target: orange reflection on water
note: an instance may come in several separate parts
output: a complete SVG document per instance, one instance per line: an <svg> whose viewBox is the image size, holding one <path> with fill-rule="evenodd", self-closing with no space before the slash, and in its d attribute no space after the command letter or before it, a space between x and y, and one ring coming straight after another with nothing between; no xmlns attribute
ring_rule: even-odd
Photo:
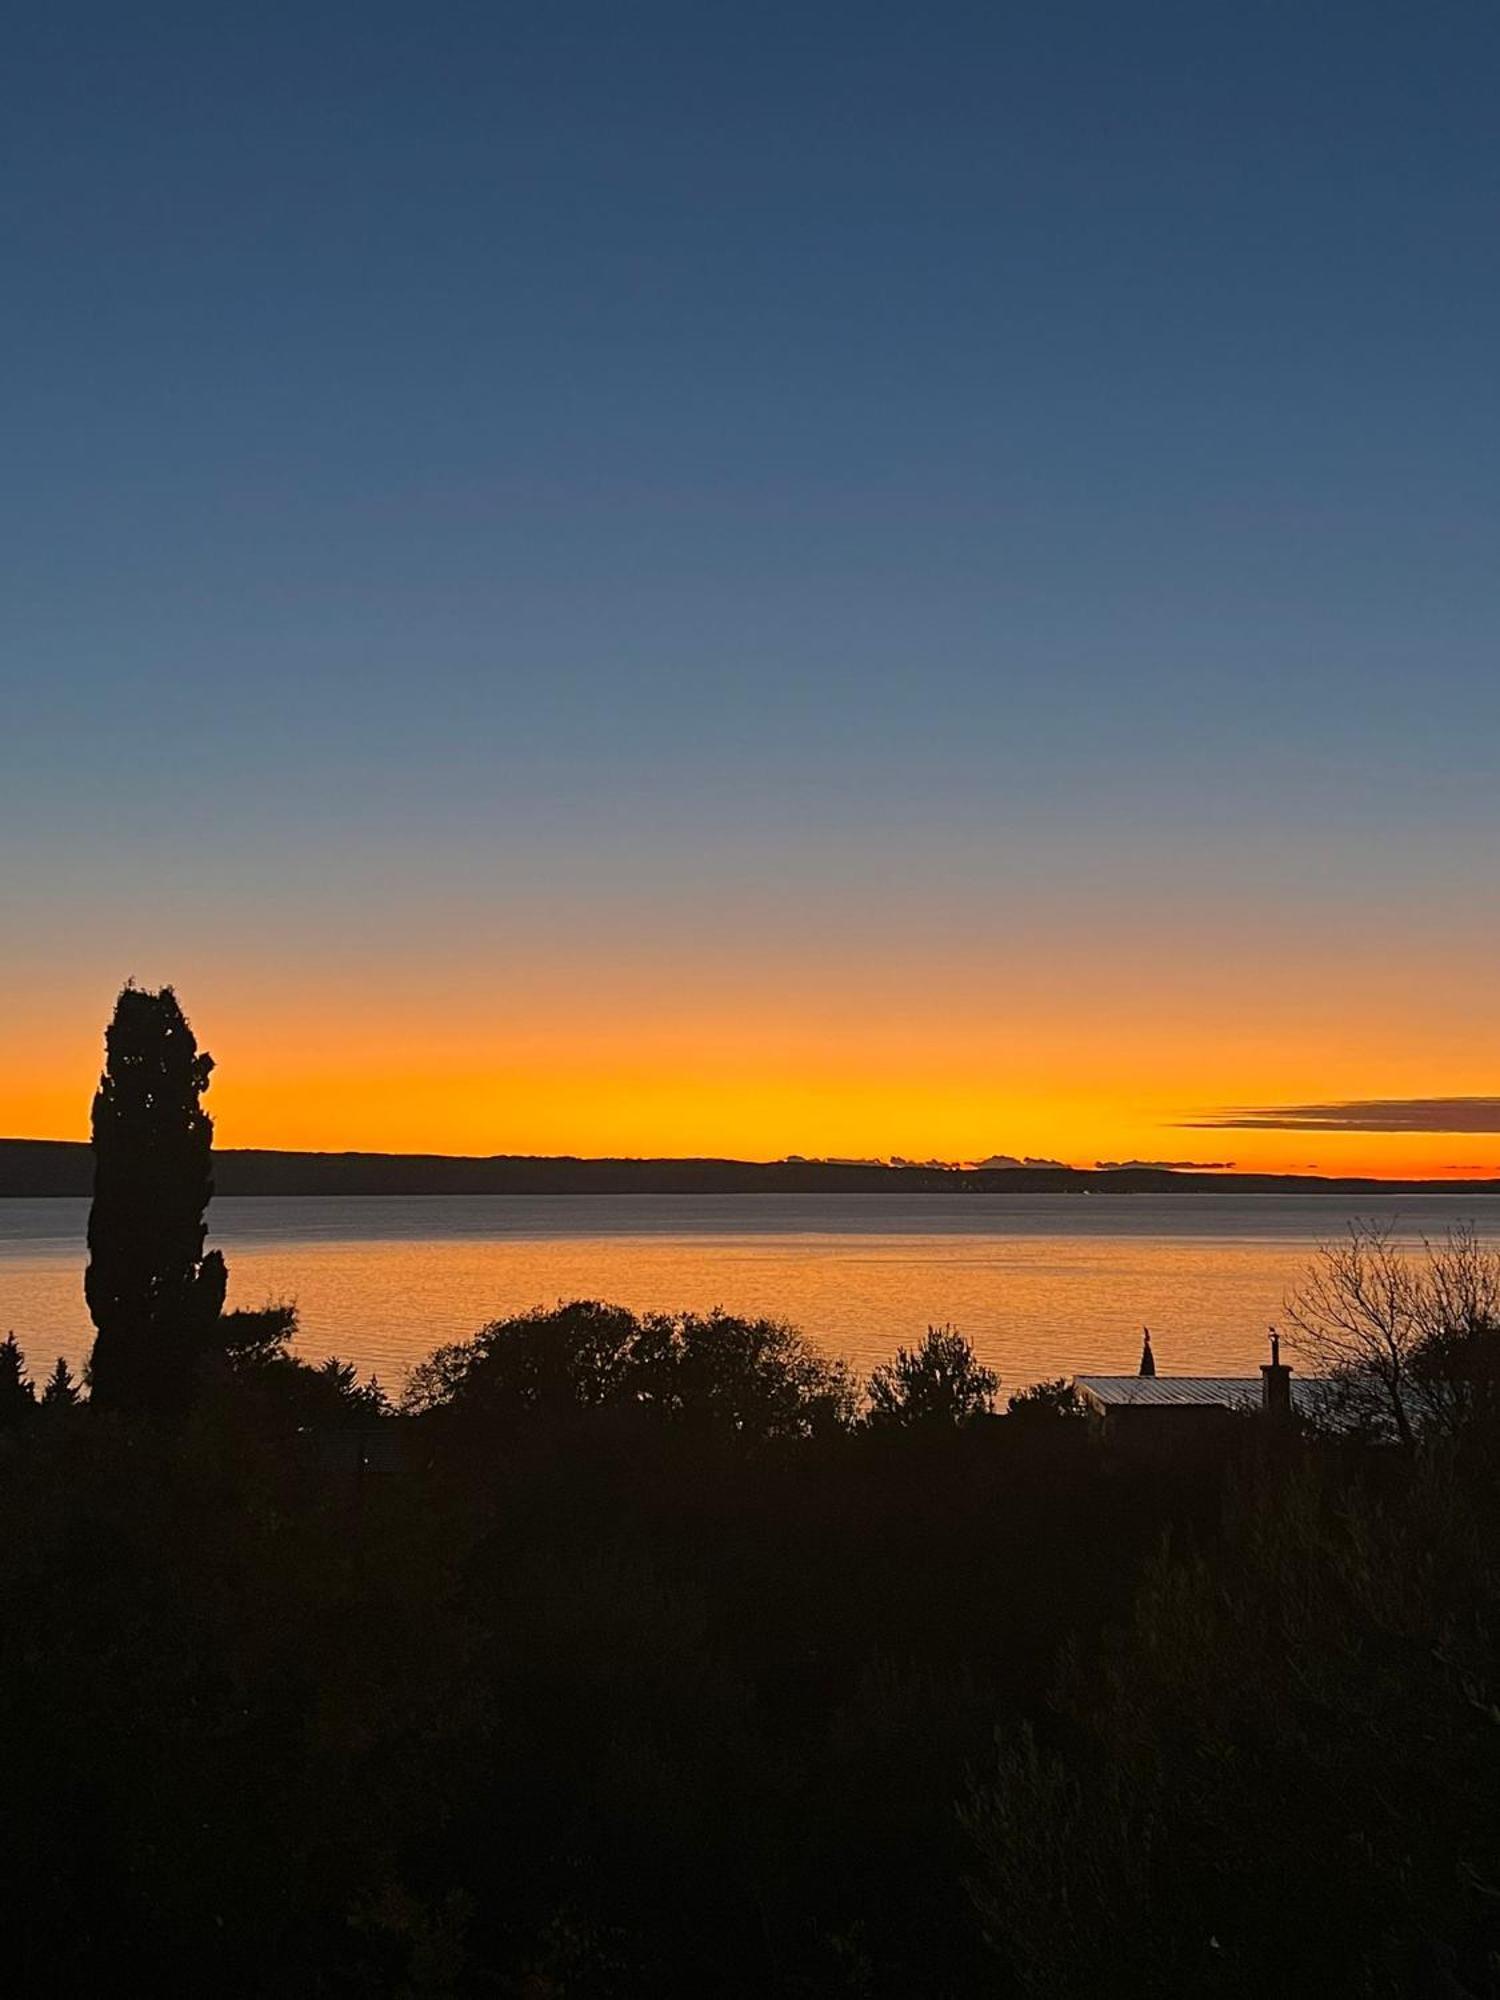
<svg viewBox="0 0 1500 2000"><path fill-rule="evenodd" d="M331 1348L392 1384L436 1341L466 1337L488 1318L576 1296L602 1297L637 1309L713 1308L789 1319L866 1372L933 1322L955 1322L1009 1386L1073 1372L1131 1372L1139 1355L1139 1325L1150 1321L1164 1372L1249 1372L1264 1359L1265 1327L1306 1262L1305 1250L1281 1245L1170 1244L1129 1239L1007 1239L925 1236L872 1238L585 1238L551 1241L307 1245L293 1259L271 1250L235 1253L233 1300L255 1304L283 1289L296 1292L310 1358Z"/></svg>
<svg viewBox="0 0 1500 2000"><path fill-rule="evenodd" d="M392 1386L436 1343L466 1337L492 1317L574 1296L604 1297L640 1309L713 1308L788 1318L864 1372L935 1322L955 1322L1010 1387L1057 1374L1131 1371L1143 1323L1150 1323L1164 1372L1251 1372L1264 1357L1266 1328L1304 1272L1315 1241L1343 1227L1345 1208L1326 1198L933 1198L738 1197L699 1200L594 1198L350 1201L224 1200L214 1205L216 1236L229 1254L232 1305L296 1298L305 1359L336 1352ZM81 1294L83 1203L15 1203L0 1243L0 1324L13 1325L42 1372L58 1352L80 1363L91 1337ZM1435 1231L1476 1214L1485 1233L1500 1233L1500 1199L1426 1197L1402 1209L1404 1232Z"/></svg>

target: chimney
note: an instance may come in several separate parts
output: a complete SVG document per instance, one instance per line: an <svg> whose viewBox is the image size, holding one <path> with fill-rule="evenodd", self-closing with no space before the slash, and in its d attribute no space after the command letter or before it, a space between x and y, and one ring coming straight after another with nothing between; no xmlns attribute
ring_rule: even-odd
<svg viewBox="0 0 1500 2000"><path fill-rule="evenodd" d="M1291 1367L1281 1363L1279 1334L1271 1327L1270 1332L1271 1362L1262 1366L1262 1409L1265 1416L1281 1421L1290 1420L1292 1413L1291 1384Z"/></svg>
<svg viewBox="0 0 1500 2000"><path fill-rule="evenodd" d="M1143 1328L1143 1346L1138 1371L1140 1377L1154 1377L1156 1373L1154 1357L1152 1350L1149 1328Z"/></svg>

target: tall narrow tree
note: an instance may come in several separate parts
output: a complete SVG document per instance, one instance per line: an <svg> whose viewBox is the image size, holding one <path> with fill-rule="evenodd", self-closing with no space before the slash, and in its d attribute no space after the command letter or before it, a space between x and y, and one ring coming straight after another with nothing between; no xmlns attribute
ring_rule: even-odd
<svg viewBox="0 0 1500 2000"><path fill-rule="evenodd" d="M204 1253L206 1207L212 1195L212 1121L200 1103L214 1063L198 1046L171 987L154 994L127 984L106 1035L106 1063L91 1114L95 1172L85 1293L97 1334L88 1370L94 1402L101 1408L169 1409L187 1400L199 1358L210 1343L223 1303L227 1273L220 1253Z"/></svg>
<svg viewBox="0 0 1500 2000"><path fill-rule="evenodd" d="M11 1428L31 1415L35 1408L35 1391L26 1374L24 1355L12 1330L0 1345L0 1428Z"/></svg>

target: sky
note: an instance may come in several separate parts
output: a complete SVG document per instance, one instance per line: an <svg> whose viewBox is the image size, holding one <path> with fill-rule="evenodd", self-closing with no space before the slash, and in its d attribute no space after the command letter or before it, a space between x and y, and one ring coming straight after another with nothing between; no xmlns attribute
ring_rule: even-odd
<svg viewBox="0 0 1500 2000"><path fill-rule="evenodd" d="M445 1151L1197 1160L1383 1174L1500 1172L1500 370L1500 9L1435 3L717 3L53 5L13 10L0 37L0 939L0 1133L83 1137L105 1021L122 980L173 985L219 1067L210 1096L221 1144Z"/></svg>

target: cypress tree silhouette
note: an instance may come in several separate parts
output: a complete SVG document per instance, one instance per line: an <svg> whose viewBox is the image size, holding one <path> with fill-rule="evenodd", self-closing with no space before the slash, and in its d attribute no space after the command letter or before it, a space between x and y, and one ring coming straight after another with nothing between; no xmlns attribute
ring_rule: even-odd
<svg viewBox="0 0 1500 2000"><path fill-rule="evenodd" d="M122 989L106 1037L106 1066L93 1104L94 1196L89 1221L85 1293L97 1335L88 1369L93 1399L101 1408L168 1409L189 1398L197 1362L208 1346L225 1298L226 1270L219 1252L204 1254L205 1212L213 1190L211 1172L212 1120L199 1103L214 1063L201 1052L170 986L153 994L130 985Z"/></svg>

